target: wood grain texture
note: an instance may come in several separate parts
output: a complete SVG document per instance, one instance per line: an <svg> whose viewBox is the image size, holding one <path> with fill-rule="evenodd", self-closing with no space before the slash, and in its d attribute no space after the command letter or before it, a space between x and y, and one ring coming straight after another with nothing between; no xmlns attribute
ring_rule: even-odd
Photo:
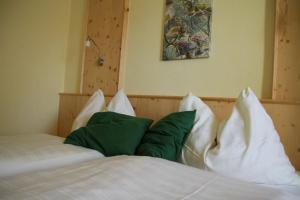
<svg viewBox="0 0 300 200"><path fill-rule="evenodd" d="M272 118L277 129L280 135L281 141L285 147L286 152L294 166L300 171L300 102L289 102L266 100L261 100L262 103L268 113ZM179 102L183 97L155 96L149 96L129 95L128 97L134 108L137 116L150 118L156 121L169 113L178 111ZM59 120L58 129L58 135L64 137L68 135L72 125L73 121L88 99L90 95L72 94L60 94ZM224 120L230 114L235 101L233 98L202 98L206 104L210 106L213 111L220 120ZM106 102L110 102L111 96L106 96Z"/></svg>
<svg viewBox="0 0 300 200"><path fill-rule="evenodd" d="M276 5L276 14L275 37L274 60L273 90L273 99L284 100L300 100L300 11L300 0L277 0Z"/></svg>
<svg viewBox="0 0 300 200"><path fill-rule="evenodd" d="M86 56L85 58L87 48L85 44L88 34L87 32L88 22L89 15L90 1L87 1L86 4L86 9L84 18L83 31L83 37L82 41L83 45L82 58L81 68L80 81L80 93L83 93L83 78L84 70L85 60Z"/></svg>
<svg viewBox="0 0 300 200"><path fill-rule="evenodd" d="M82 92L85 93L92 94L97 88L101 88L104 94L114 94L118 88L120 64L122 48L124 44L123 37L127 30L122 28L127 28L126 19L128 4L126 0L89 0L89 9L87 29L87 35L95 41L100 50L91 42L91 46L85 49L84 67L82 77ZM97 64L99 56L104 59L104 63L101 67ZM122 26L125 24L126 27Z"/></svg>
<svg viewBox="0 0 300 200"><path fill-rule="evenodd" d="M119 74L118 85L118 89L124 88L125 80L125 51L127 43L128 22L128 20L129 4L129 0L124 0L124 9L125 9L123 17L123 21L122 36L121 51L119 69Z"/></svg>

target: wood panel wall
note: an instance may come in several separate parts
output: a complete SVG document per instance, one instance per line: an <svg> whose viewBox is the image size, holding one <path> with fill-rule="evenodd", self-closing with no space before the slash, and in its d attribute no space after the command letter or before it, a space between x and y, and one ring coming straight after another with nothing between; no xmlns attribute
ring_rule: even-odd
<svg viewBox="0 0 300 200"><path fill-rule="evenodd" d="M278 131L282 142L285 147L286 152L294 166L300 171L300 103L286 102L267 100L262 100L263 105L270 116L271 116ZM179 102L183 98L181 97L151 96L145 96L129 95L129 99L133 106L137 115L137 116L149 118L154 120L158 120L169 113L178 111ZM64 137L68 135L72 125L73 121L88 99L90 95L70 94L61 94L60 97L59 122L58 127L58 135ZM202 98L206 104L210 106L213 111L220 120L224 120L230 113L236 99L228 98ZM106 102L110 102L111 96L106 97Z"/></svg>
<svg viewBox="0 0 300 200"><path fill-rule="evenodd" d="M82 93L91 94L99 88L107 95L113 94L118 90L119 84L119 80L121 77L120 71L122 71L122 58L126 37L125 37L127 26L128 0L89 0L87 31L86 35L92 39L97 44L95 45L92 41L90 47L85 48L84 62L82 78ZM104 64L101 67L98 63L98 58L100 57L104 60Z"/></svg>
<svg viewBox="0 0 300 200"><path fill-rule="evenodd" d="M277 0L276 5L275 45L274 64L273 92L273 99L284 100L291 100L300 101L300 0Z"/></svg>

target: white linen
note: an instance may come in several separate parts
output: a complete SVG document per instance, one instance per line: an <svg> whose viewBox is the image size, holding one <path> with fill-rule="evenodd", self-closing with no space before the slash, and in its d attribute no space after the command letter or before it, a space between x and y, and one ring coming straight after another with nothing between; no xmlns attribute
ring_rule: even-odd
<svg viewBox="0 0 300 200"><path fill-rule="evenodd" d="M105 109L105 101L104 96L101 90L99 89L90 97L88 101L85 105L81 111L77 116L74 121L72 125L71 132L81 127L86 126L87 123L90 118L94 113L102 111Z"/></svg>
<svg viewBox="0 0 300 200"><path fill-rule="evenodd" d="M94 150L84 148L77 146L67 144L63 144L64 138L49 135L45 134L27 134L25 135L0 135L0 177L10 176L25 172L34 171L40 169L48 169L63 166L69 164L81 162L86 161L93 159L104 157L102 154Z"/></svg>
<svg viewBox="0 0 300 200"><path fill-rule="evenodd" d="M0 181L0 195L2 200L23 199L33 200L36 199L57 199L61 200L65 199L106 200L169 200L179 199L184 200L198 200L202 199L209 200L255 200L263 199L266 200L295 200L300 198L292 193L277 189L270 188L222 177L212 173L165 160L149 157L119 156L114 157L99 159L61 168L55 170L24 174L18 176L2 178Z"/></svg>
<svg viewBox="0 0 300 200"><path fill-rule="evenodd" d="M216 117L209 107L199 98L190 93L186 96L183 99L180 103L179 111L191 111L196 110L196 114L194 124L192 129L182 149L179 161L187 165L196 167L201 169L205 168L204 162L204 158L208 150L215 145L215 140L217 132L218 126L218 121Z"/></svg>
<svg viewBox="0 0 300 200"><path fill-rule="evenodd" d="M137 116L136 115L132 106L123 89L120 89L111 100L108 106L107 107L107 111L116 112L122 114L133 116Z"/></svg>
<svg viewBox="0 0 300 200"><path fill-rule="evenodd" d="M227 176L258 183L291 185L300 184L299 176L297 176L294 169L285 153L283 146L280 141L279 135L276 131L272 120L266 112L257 98L250 88L243 90L233 108L231 115L219 130L217 138L218 145L213 149L208 152L204 162L210 170Z"/></svg>

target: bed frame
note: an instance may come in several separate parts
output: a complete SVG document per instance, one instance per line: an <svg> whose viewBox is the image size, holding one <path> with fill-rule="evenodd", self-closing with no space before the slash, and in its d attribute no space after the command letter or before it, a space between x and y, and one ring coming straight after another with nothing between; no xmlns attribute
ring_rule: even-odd
<svg viewBox="0 0 300 200"><path fill-rule="evenodd" d="M277 101L271 100L261 100L261 102L268 113L272 118L276 127L280 135L281 141L289 158L296 169L300 171L300 102ZM183 97L175 96L156 96L134 95L127 95L134 108L137 116L150 118L156 121L169 113L178 111L179 102ZM82 94L72 94L62 93L60 96L59 115L58 122L58 136L66 137L69 134L73 121L84 105L90 96ZM225 119L230 113L235 101L235 98L200 98L210 107L220 120ZM106 102L110 102L111 96L106 96Z"/></svg>

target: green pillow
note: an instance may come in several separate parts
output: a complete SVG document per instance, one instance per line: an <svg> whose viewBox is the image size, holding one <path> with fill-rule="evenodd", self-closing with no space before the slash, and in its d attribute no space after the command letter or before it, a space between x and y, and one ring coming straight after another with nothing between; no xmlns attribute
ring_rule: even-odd
<svg viewBox="0 0 300 200"><path fill-rule="evenodd" d="M94 149L102 153L106 156L125 155L133 155L143 136L146 131L153 121L149 119L134 117L122 114L111 112L100 112L94 114L90 119L86 127L79 128L71 133L66 139L63 143L71 144L88 148Z"/></svg>
<svg viewBox="0 0 300 200"><path fill-rule="evenodd" d="M182 148L184 142L188 134L191 130L193 126L195 115L195 111L187 111L181 112L173 113L165 117L156 123L152 128L147 131L142 140L142 141L137 150L137 155L145 156L149 156L162 158L173 161L176 161Z"/></svg>

